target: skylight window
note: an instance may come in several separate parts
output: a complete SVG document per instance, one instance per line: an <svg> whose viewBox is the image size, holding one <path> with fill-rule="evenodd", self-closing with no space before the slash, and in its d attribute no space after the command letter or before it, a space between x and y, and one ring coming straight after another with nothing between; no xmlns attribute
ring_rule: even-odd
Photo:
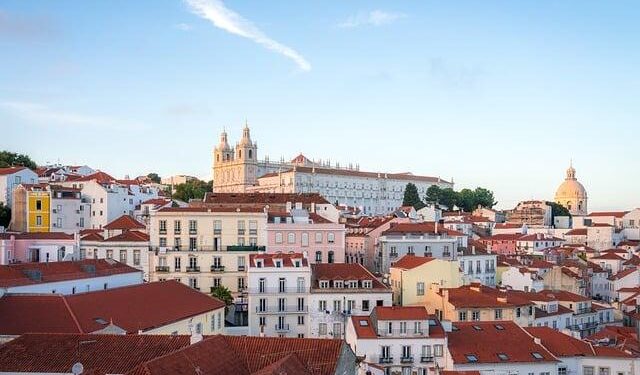
<svg viewBox="0 0 640 375"><path fill-rule="evenodd" d="M508 355L507 355L504 353L497 353L498 358L502 361L508 361L509 359Z"/></svg>
<svg viewBox="0 0 640 375"><path fill-rule="evenodd" d="M474 363L478 361L478 357L472 354L466 354L465 356L468 362L470 363Z"/></svg>
<svg viewBox="0 0 640 375"><path fill-rule="evenodd" d="M472 326L474 330L478 331L482 331L483 330L482 327L481 327L477 325L474 325Z"/></svg>
<svg viewBox="0 0 640 375"><path fill-rule="evenodd" d="M105 319L101 318L96 318L93 320L97 323L102 325L106 325L108 323Z"/></svg>
<svg viewBox="0 0 640 375"><path fill-rule="evenodd" d="M504 326L503 326L499 324L496 324L494 325L496 329L501 331L505 329Z"/></svg>
<svg viewBox="0 0 640 375"><path fill-rule="evenodd" d="M363 327L367 327L368 325L368 321L366 320L360 320L359 323L359 325Z"/></svg>
<svg viewBox="0 0 640 375"><path fill-rule="evenodd" d="M538 360L545 358L539 353L537 352L533 352L531 353L533 357L534 358Z"/></svg>

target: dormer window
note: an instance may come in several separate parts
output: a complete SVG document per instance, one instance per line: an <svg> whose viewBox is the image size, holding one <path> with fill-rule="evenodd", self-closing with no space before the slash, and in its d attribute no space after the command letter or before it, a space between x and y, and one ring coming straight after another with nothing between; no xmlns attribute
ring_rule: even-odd
<svg viewBox="0 0 640 375"><path fill-rule="evenodd" d="M363 288L372 288L372 281L370 280L364 280L362 284L363 286Z"/></svg>
<svg viewBox="0 0 640 375"><path fill-rule="evenodd" d="M263 260L259 259L257 260L256 261L256 267L258 268L262 268L263 266Z"/></svg>
<svg viewBox="0 0 640 375"><path fill-rule="evenodd" d="M352 281L348 281L348 288L357 288L358 284L359 283L355 280L350 280Z"/></svg>
<svg viewBox="0 0 640 375"><path fill-rule="evenodd" d="M323 289L329 288L329 281L325 280L321 280L320 282L319 280L319 287Z"/></svg>
<svg viewBox="0 0 640 375"><path fill-rule="evenodd" d="M343 288L344 286L344 282L341 280L335 280L334 283L334 287L337 288Z"/></svg>
<svg viewBox="0 0 640 375"><path fill-rule="evenodd" d="M301 261L297 260L294 262L294 266L296 267L300 267L300 262Z"/></svg>
<svg viewBox="0 0 640 375"><path fill-rule="evenodd" d="M276 260L275 263L275 267L277 268L281 268L282 266L282 261L280 260Z"/></svg>

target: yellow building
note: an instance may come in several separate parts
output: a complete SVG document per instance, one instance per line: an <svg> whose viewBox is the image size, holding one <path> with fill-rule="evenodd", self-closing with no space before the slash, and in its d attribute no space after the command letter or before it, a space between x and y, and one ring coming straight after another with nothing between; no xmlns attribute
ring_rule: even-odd
<svg viewBox="0 0 640 375"><path fill-rule="evenodd" d="M526 298L514 292L502 291L476 283L456 288L440 288L436 285L432 285L427 292L426 302L425 306L430 314L434 314L441 320L448 320L453 322L462 321L498 321L502 320L513 321L517 324L524 327L533 325L534 316L534 303Z"/></svg>
<svg viewBox="0 0 640 375"><path fill-rule="evenodd" d="M15 188L12 212L12 222L11 229L16 231L25 232L50 232L51 204L50 192L46 184L22 184Z"/></svg>
<svg viewBox="0 0 640 375"><path fill-rule="evenodd" d="M442 287L451 288L455 288L461 286L463 282L461 273L457 262L425 257L420 257L412 255L406 255L393 264L390 270L390 281L393 292L394 304L405 306L425 304L426 292L431 284L436 284Z"/></svg>

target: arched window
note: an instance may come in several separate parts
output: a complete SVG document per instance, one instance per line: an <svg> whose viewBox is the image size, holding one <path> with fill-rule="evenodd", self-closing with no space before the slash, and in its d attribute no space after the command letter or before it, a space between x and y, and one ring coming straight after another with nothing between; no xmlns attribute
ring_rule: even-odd
<svg viewBox="0 0 640 375"><path fill-rule="evenodd" d="M242 151L240 150L238 150L238 157L241 158L242 156Z"/></svg>
<svg viewBox="0 0 640 375"><path fill-rule="evenodd" d="M318 263L322 263L322 252L320 251L316 251L315 256L315 262Z"/></svg>
<svg viewBox="0 0 640 375"><path fill-rule="evenodd" d="M328 263L334 263L334 251L329 251L328 254Z"/></svg>
<svg viewBox="0 0 640 375"><path fill-rule="evenodd" d="M216 162L219 162L220 160L219 155L220 157L219 153L217 156L216 154Z"/></svg>
<svg viewBox="0 0 640 375"><path fill-rule="evenodd" d="M572 206L570 201L568 201L567 203L567 207L570 211L572 208Z"/></svg>
<svg viewBox="0 0 640 375"><path fill-rule="evenodd" d="M252 150L249 150L248 153L248 158L251 159L252 159Z"/></svg>
<svg viewBox="0 0 640 375"><path fill-rule="evenodd" d="M582 210L582 201L579 201L578 204L578 210Z"/></svg>

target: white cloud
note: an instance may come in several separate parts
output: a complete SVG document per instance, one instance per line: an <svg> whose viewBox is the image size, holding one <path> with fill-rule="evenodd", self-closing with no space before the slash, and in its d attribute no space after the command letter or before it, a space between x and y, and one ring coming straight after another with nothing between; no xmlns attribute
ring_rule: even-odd
<svg viewBox="0 0 640 375"><path fill-rule="evenodd" d="M189 24L185 23L174 24L174 28L181 31L191 31L193 28L193 26Z"/></svg>
<svg viewBox="0 0 640 375"><path fill-rule="evenodd" d="M212 22L215 26L228 32L251 40L294 61L302 71L307 71L311 70L311 65L305 58L296 51L270 38L266 35L249 21L245 19L240 15L225 7L222 1L218 0L185 0L191 11L195 14Z"/></svg>
<svg viewBox="0 0 640 375"><path fill-rule="evenodd" d="M97 116L93 116L50 108L50 107L36 103L29 102L9 101L0 101L0 108L4 108L25 120L32 123L55 126L74 126L81 127L86 126L115 129L129 129L133 127L141 128L140 124L133 124L131 122Z"/></svg>
<svg viewBox="0 0 640 375"><path fill-rule="evenodd" d="M377 27L393 23L399 19L407 17L405 13L387 12L380 10L374 10L369 12L361 12L354 16L349 17L348 19L338 25L339 28L355 28L361 26L372 26Z"/></svg>

